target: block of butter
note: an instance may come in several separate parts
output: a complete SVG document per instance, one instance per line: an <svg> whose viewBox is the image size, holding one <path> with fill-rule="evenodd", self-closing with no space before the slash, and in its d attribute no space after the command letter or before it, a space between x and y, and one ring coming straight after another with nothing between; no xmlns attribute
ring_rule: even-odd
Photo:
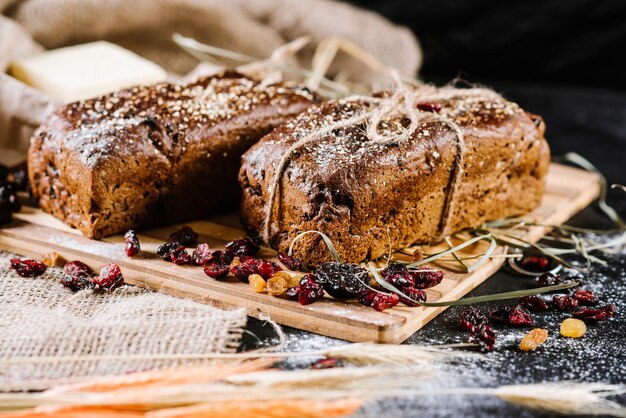
<svg viewBox="0 0 626 418"><path fill-rule="evenodd" d="M12 76L62 102L68 102L85 99L107 93L122 88L140 84L148 84L164 81L167 76L166 71L156 64L139 56L132 52L116 45L102 41L62 48L48 51L13 62L9 71Z"/></svg>

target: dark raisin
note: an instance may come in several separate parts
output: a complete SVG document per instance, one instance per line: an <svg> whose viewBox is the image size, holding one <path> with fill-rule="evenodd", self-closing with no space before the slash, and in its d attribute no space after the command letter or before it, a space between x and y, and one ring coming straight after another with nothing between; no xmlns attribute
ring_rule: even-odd
<svg viewBox="0 0 626 418"><path fill-rule="evenodd" d="M75 260L69 262L65 264L64 268L64 272L69 276L82 277L90 277L93 273L90 267L84 263L80 261Z"/></svg>
<svg viewBox="0 0 626 418"><path fill-rule="evenodd" d="M479 328L484 325L488 325L488 319L486 315L479 309L475 307L471 306L463 309L460 313L458 319L458 329L461 331L471 331Z"/></svg>
<svg viewBox="0 0 626 418"><path fill-rule="evenodd" d="M401 292L408 297L400 296L400 301L406 305L412 307L416 307L421 305L418 302L425 302L427 297L426 293L422 290L412 287L404 287Z"/></svg>
<svg viewBox="0 0 626 418"><path fill-rule="evenodd" d="M138 254L140 250L140 245L138 237L134 230L128 230L124 236L125 240L125 247L126 253L128 257L132 257Z"/></svg>
<svg viewBox="0 0 626 418"><path fill-rule="evenodd" d="M369 281L369 274L367 270L355 264L332 262L321 264L316 271L318 281L331 296L338 299L354 298L358 296L360 292L366 289L366 285Z"/></svg>
<svg viewBox="0 0 626 418"><path fill-rule="evenodd" d="M174 242L187 247L195 245L197 241L199 236L193 229L188 226L182 226L181 229L173 233L169 237L169 242Z"/></svg>
<svg viewBox="0 0 626 418"><path fill-rule="evenodd" d="M229 272L229 266L222 264L219 262L213 262L204 268L204 272L207 276L218 279L223 278L227 276Z"/></svg>
<svg viewBox="0 0 626 418"><path fill-rule="evenodd" d="M35 277L43 274L47 270L47 265L38 261L30 259L24 259L14 258L10 260L10 267L15 270L18 275L22 277L29 278Z"/></svg>
<svg viewBox="0 0 626 418"><path fill-rule="evenodd" d="M260 247L254 243L249 237L245 238L228 242L225 246L225 251L234 255L235 256L252 256L256 255L260 251Z"/></svg>
<svg viewBox="0 0 626 418"><path fill-rule="evenodd" d="M67 287L71 290L75 292L85 289L89 289L94 288L95 284L89 276L77 275L65 275L61 278L60 282L63 286Z"/></svg>
<svg viewBox="0 0 626 418"><path fill-rule="evenodd" d="M530 254L531 255L525 255L516 263L521 267L526 270L537 273L544 272L549 269L551 263L549 258L547 256Z"/></svg>
<svg viewBox="0 0 626 418"><path fill-rule="evenodd" d="M419 103L417 104L417 108L422 111L426 111L431 112L438 113L442 110L442 105L438 103L432 102L422 102L424 103Z"/></svg>
<svg viewBox="0 0 626 418"><path fill-rule="evenodd" d="M575 318L580 319L586 322L596 322L601 321L607 318L611 318L615 316L617 311L615 305L609 304L603 307L591 308L580 308L573 312L572 315Z"/></svg>
<svg viewBox="0 0 626 418"><path fill-rule="evenodd" d="M592 306L598 304L598 298L596 294L589 290L585 290L579 289L574 293L573 297L577 300L580 305Z"/></svg>
<svg viewBox="0 0 626 418"><path fill-rule="evenodd" d="M531 327L533 324L533 320L531 315L529 311L524 308L520 305L516 305L510 310L509 314L508 323L513 326L520 327Z"/></svg>
<svg viewBox="0 0 626 418"><path fill-rule="evenodd" d="M493 350L495 343L496 339L496 335L490 326L485 324L471 331L466 341L470 343L478 344L478 349L483 352L487 352Z"/></svg>
<svg viewBox="0 0 626 418"><path fill-rule="evenodd" d="M509 315L512 308L511 306L499 306L490 310L488 316L490 320L496 323L507 324L509 323Z"/></svg>
<svg viewBox="0 0 626 418"><path fill-rule="evenodd" d="M525 308L531 311L545 311L549 309L548 305L544 299L536 295L532 295L528 296L521 297L518 301L518 303Z"/></svg>
<svg viewBox="0 0 626 418"><path fill-rule="evenodd" d="M564 295L555 295L553 298L553 303L555 307L562 311L568 311L578 306L578 301L572 297Z"/></svg>
<svg viewBox="0 0 626 418"><path fill-rule="evenodd" d="M92 279L96 289L103 290L109 292L114 290L124 284L124 280L119 266L115 263L111 263L100 267L100 274L96 277Z"/></svg>
<svg viewBox="0 0 626 418"><path fill-rule="evenodd" d="M444 272L439 270L419 270L411 272L415 282L415 287L419 289L424 289L433 287L441 283L444 277Z"/></svg>
<svg viewBox="0 0 626 418"><path fill-rule="evenodd" d="M284 265L290 270L294 271L298 271L302 270L302 263L297 258L293 256L289 256L288 254L283 252L279 252L278 254L278 258L280 262Z"/></svg>
<svg viewBox="0 0 626 418"><path fill-rule="evenodd" d="M207 243L202 243L197 245L192 254L192 264L199 266L205 265L213 261L214 257Z"/></svg>

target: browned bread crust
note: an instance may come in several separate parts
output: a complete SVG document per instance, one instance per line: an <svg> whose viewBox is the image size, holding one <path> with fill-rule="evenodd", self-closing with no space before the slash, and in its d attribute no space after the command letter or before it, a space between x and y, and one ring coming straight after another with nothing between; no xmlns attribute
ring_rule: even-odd
<svg viewBox="0 0 626 418"><path fill-rule="evenodd" d="M432 242L449 233L487 221L528 212L540 204L550 157L542 120L525 112L516 105L495 94L470 94L469 90L447 88L430 93L423 107L427 110L442 108L434 115L451 123L425 118L405 142L385 144L375 143L366 135L367 126L359 124L320 135L293 151L279 176L268 235L265 228L272 181L281 160L289 148L309 137L311 132L352 117L377 105L358 99L331 101L312 107L292 121L270 133L244 154L239 179L243 192L241 215L245 227L251 235L265 241L280 251L286 251L292 240L301 232L311 230L321 231L330 237L343 261L352 262L378 258L392 249L400 249L415 243ZM318 234L308 234L296 243L295 254L311 267L329 259L330 255ZM406 125L406 120L392 120L380 125L382 130L401 131ZM458 163L459 132L465 145L462 163ZM446 203L454 186L453 204ZM450 216L444 216L448 205ZM455 185L455 172L460 174Z"/></svg>
<svg viewBox="0 0 626 418"><path fill-rule="evenodd" d="M166 83L127 89L100 97L67 105L51 116L36 132L31 142L28 159L30 182L42 208L90 237L98 238L136 227L178 222L236 209L240 194L237 178L241 154L264 135L309 107L316 100L307 90L282 84L264 85L240 74L229 72L204 78L185 85Z"/></svg>

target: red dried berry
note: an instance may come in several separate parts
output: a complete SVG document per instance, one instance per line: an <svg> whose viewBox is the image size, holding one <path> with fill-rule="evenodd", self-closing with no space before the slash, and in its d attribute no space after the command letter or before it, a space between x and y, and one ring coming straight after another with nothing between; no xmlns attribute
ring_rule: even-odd
<svg viewBox="0 0 626 418"><path fill-rule="evenodd" d="M322 299L324 296L324 290L321 284L316 281L312 275L308 275L303 278L298 286L296 286L298 289L298 300L301 305L307 305L315 302Z"/></svg>
<svg viewBox="0 0 626 418"><path fill-rule="evenodd" d="M380 271L380 274L383 279L398 289L401 290L406 287L415 288L415 280L412 274L406 266L398 263L394 263L396 264L391 264Z"/></svg>
<svg viewBox="0 0 626 418"><path fill-rule="evenodd" d="M480 328L481 326L488 325L488 319L486 315L479 309L475 307L471 306L462 310L459 315L458 320L458 329L461 331L471 331Z"/></svg>
<svg viewBox="0 0 626 418"><path fill-rule="evenodd" d="M569 281L569 279L563 277L557 274L553 274L548 272L541 274L537 279L537 283L538 287L544 287L557 285L565 283Z"/></svg>
<svg viewBox="0 0 626 418"><path fill-rule="evenodd" d="M207 264L211 262L214 258L212 253L207 243L202 243L197 245L192 254L192 264L198 266L202 266Z"/></svg>
<svg viewBox="0 0 626 418"><path fill-rule="evenodd" d="M409 297L400 296L400 301L406 305L412 307L416 307L421 305L418 302L425 302L427 297L426 293L422 290L412 287L402 287L402 293Z"/></svg>
<svg viewBox="0 0 626 418"><path fill-rule="evenodd" d="M437 113L441 112L442 106L440 103L430 102L422 102L424 103L419 103L417 104L417 108L422 111L427 111Z"/></svg>
<svg viewBox="0 0 626 418"><path fill-rule="evenodd" d="M278 258L281 263L286 266L289 270L294 271L298 271L302 270L302 263L296 257L288 255L288 254L283 252L279 252L278 254Z"/></svg>
<svg viewBox="0 0 626 418"><path fill-rule="evenodd" d="M374 297L371 305L374 309L378 311L382 311L391 308L395 306L399 303L400 299L398 295L391 293L387 294L378 292Z"/></svg>
<svg viewBox="0 0 626 418"><path fill-rule="evenodd" d="M526 270L538 273L540 272L544 272L549 269L550 265L550 260L547 256L541 255L525 255L516 263L521 267Z"/></svg>
<svg viewBox="0 0 626 418"><path fill-rule="evenodd" d="M415 283L414 287L420 289L424 289L433 287L441 283L445 275L443 271L437 270L427 270L410 271Z"/></svg>
<svg viewBox="0 0 626 418"><path fill-rule="evenodd" d="M180 246L169 252L169 257L171 262L177 265L185 265L191 263L191 257L186 250L184 246Z"/></svg>
<svg viewBox="0 0 626 418"><path fill-rule="evenodd" d="M77 260L66 263L64 267L64 271L67 275L71 276L82 277L90 277L93 273L90 267L84 263Z"/></svg>
<svg viewBox="0 0 626 418"><path fill-rule="evenodd" d="M262 260L257 263L257 273L261 276L266 280L270 278L277 272L283 270L277 263L269 261Z"/></svg>
<svg viewBox="0 0 626 418"><path fill-rule="evenodd" d="M601 321L607 318L611 318L615 316L617 311L615 305L609 304L603 307L591 308L581 308L573 312L572 315L575 318L580 319L586 322L596 322Z"/></svg>
<svg viewBox="0 0 626 418"><path fill-rule="evenodd" d="M332 357L328 358L325 358L318 360L311 364L309 368L312 369L326 369L331 368L342 367L341 359L340 361L339 359Z"/></svg>
<svg viewBox="0 0 626 418"><path fill-rule="evenodd" d="M175 232L170 235L168 241L173 243L177 243L180 245L188 247L195 245L199 237L199 236L193 229L188 226L182 226L181 229Z"/></svg>
<svg viewBox="0 0 626 418"><path fill-rule="evenodd" d="M204 273L208 276L216 279L223 278L227 276L229 272L229 266L222 264L218 262L213 262L204 268Z"/></svg>
<svg viewBox="0 0 626 418"><path fill-rule="evenodd" d="M253 270L248 266L244 264L237 264L230 267L230 272L239 280L245 283L247 283L250 275L255 274Z"/></svg>
<svg viewBox="0 0 626 418"><path fill-rule="evenodd" d="M519 298L518 303L525 308L531 311L545 311L549 309L548 305L544 299L536 295L529 295L531 296L526 296Z"/></svg>
<svg viewBox="0 0 626 418"><path fill-rule="evenodd" d="M596 294L589 290L585 290L579 289L574 293L573 297L577 300L580 305L592 306L598 304L598 298Z"/></svg>
<svg viewBox="0 0 626 418"><path fill-rule="evenodd" d="M94 288L95 284L90 277L86 276L78 275L66 275L61 278L60 283L64 286L75 292L85 289L89 289Z"/></svg>
<svg viewBox="0 0 626 418"><path fill-rule="evenodd" d="M298 286L291 287L287 290L286 295L288 299L293 300L297 300L300 292L300 285L296 285Z"/></svg>
<svg viewBox="0 0 626 418"><path fill-rule="evenodd" d="M124 284L124 280L119 266L114 263L110 263L100 267L100 275L92 279L96 289L103 290L109 292L114 290Z"/></svg>
<svg viewBox="0 0 626 418"><path fill-rule="evenodd" d="M15 270L18 275L25 278L30 278L38 276L43 274L47 270L47 265L38 261L30 259L25 259L21 260L18 258L14 258L10 260L10 267Z"/></svg>
<svg viewBox="0 0 626 418"><path fill-rule="evenodd" d="M470 343L478 344L478 349L483 352L487 352L493 350L495 343L496 339L496 335L490 326L485 324L471 331L466 341Z"/></svg>
<svg viewBox="0 0 626 418"><path fill-rule="evenodd" d="M134 230L128 230L124 236L126 245L125 246L126 253L128 257L132 257L138 254L140 250L140 245L138 237Z"/></svg>
<svg viewBox="0 0 626 418"><path fill-rule="evenodd" d="M510 311L509 314L508 323L513 326L520 327L531 327L533 324L533 320L531 315L529 311L519 305L515 305Z"/></svg>
<svg viewBox="0 0 626 418"><path fill-rule="evenodd" d="M374 299L378 292L369 289L365 289L358 294L358 300L362 305L370 307L372 306Z"/></svg>
<svg viewBox="0 0 626 418"><path fill-rule="evenodd" d="M553 298L553 303L555 307L562 311L568 311L578 306L578 300L568 296L564 295L555 295Z"/></svg>
<svg viewBox="0 0 626 418"><path fill-rule="evenodd" d="M512 307L510 306L499 306L490 310L488 316L490 320L496 323L507 324L509 323L509 317Z"/></svg>
<svg viewBox="0 0 626 418"><path fill-rule="evenodd" d="M253 256L259 252L260 247L254 243L249 237L245 238L228 242L225 246L225 252L231 253L235 256Z"/></svg>
<svg viewBox="0 0 626 418"><path fill-rule="evenodd" d="M163 244L158 247L156 252L163 260L167 261L171 261L170 252L174 250L179 247L180 247L180 244L176 242L168 242Z"/></svg>

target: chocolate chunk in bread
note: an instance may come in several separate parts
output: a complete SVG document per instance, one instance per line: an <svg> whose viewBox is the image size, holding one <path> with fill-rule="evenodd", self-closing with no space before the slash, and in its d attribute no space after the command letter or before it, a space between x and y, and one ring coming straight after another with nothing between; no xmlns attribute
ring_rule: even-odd
<svg viewBox="0 0 626 418"><path fill-rule="evenodd" d="M281 251L286 251L292 240L302 232L312 230L320 231L330 236L343 262L357 262L378 257L413 244L437 241L453 232L499 218L526 213L540 205L550 156L541 119L526 113L520 107L485 89L434 88L427 86L413 92L410 100L399 98L394 105L405 110L380 120L373 118L390 104L390 96L329 101L316 106L266 136L244 154L239 178L243 191L241 216L248 233ZM295 244L295 255L311 267L330 260L330 254L318 234L307 234Z"/></svg>
<svg viewBox="0 0 626 418"><path fill-rule="evenodd" d="M183 85L164 83L126 89L104 96L67 105L49 117L36 132L32 140L28 158L29 174L33 191L43 209L83 232L88 237L98 238L136 227L181 222L235 209L241 196L237 180L241 154L264 135L309 107L316 100L306 89L286 84L263 85L259 82L237 73L227 72Z"/></svg>

